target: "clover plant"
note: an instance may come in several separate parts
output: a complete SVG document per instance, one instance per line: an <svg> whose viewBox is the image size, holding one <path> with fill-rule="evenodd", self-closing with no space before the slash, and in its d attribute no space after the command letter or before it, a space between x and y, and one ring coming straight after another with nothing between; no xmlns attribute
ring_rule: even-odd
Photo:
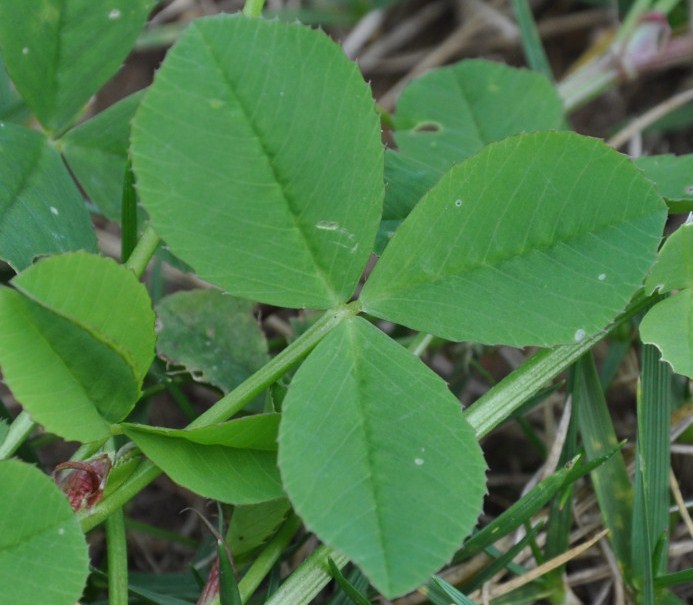
<svg viewBox="0 0 693 605"><path fill-rule="evenodd" d="M24 411L4 433L1 458L9 458L36 424L66 440L80 443L82 460L98 450L110 452L115 464L99 502L72 513L58 486L29 463L10 458L0 462L0 582L6 604L34 603L37 589L43 602L71 605L78 600L89 573L84 532L110 518L160 472L197 494L236 506L237 515L268 519L267 538L290 511L329 548L339 568L350 559L388 599L416 589L451 559L476 525L484 503L486 465L478 441L606 334L612 324L646 306L646 294L679 291L650 310L643 323L643 340L657 344L677 371L692 376L691 228L685 225L667 241L651 275L668 210L691 208L690 180L673 196L666 188L679 157L638 164L599 141L565 131L562 101L544 75L476 59L433 71L408 85L393 116L395 148L384 150L378 113L369 87L335 42L316 29L239 14L193 21L167 55L150 87L85 120L82 112L89 99L118 70L154 6L153 0L3 0L0 4L0 53L19 100L36 118L30 125L5 108L0 126L0 256L16 275L0 288L0 364L4 381ZM535 362L467 411L434 372L379 327L379 319L449 340L545 348ZM182 430L133 421L157 375L152 366L157 346L161 356L224 392L220 401ZM143 226L137 248L124 265L101 255L84 195L106 217L120 220L122 185L129 157L132 163ZM168 251L216 289L163 298L159 306L158 346L152 299L139 279L161 239ZM272 358L252 315L252 304L243 301L323 312L307 331ZM288 389L284 398L265 394L282 377ZM375 251L380 255L371 272L365 270ZM130 443L116 453L113 438Z"/></svg>

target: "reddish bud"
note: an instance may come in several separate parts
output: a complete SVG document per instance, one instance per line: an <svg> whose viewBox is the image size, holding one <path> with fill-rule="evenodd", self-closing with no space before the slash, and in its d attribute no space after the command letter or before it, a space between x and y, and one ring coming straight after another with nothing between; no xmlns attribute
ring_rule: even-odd
<svg viewBox="0 0 693 605"><path fill-rule="evenodd" d="M210 571L207 581L201 593L196 605L207 605L213 601L219 594L219 558L217 555Z"/></svg>
<svg viewBox="0 0 693 605"><path fill-rule="evenodd" d="M56 466L53 475L55 482L66 495L74 511L77 511L94 506L102 497L106 481L112 465L110 457L106 454L100 454L86 461L70 461L61 463Z"/></svg>

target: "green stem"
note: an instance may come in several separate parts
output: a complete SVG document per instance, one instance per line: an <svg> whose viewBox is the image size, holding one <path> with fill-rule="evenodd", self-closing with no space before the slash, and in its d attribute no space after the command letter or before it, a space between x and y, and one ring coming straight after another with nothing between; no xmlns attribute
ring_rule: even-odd
<svg viewBox="0 0 693 605"><path fill-rule="evenodd" d="M0 445L0 460L6 459L13 455L36 426L30 415L23 410L15 419L10 426L4 441Z"/></svg>
<svg viewBox="0 0 693 605"><path fill-rule="evenodd" d="M155 252L161 240L152 227L148 225L128 259L125 266L134 272L137 277L141 277Z"/></svg>
<svg viewBox="0 0 693 605"><path fill-rule="evenodd" d="M413 354L418 357L422 355L430 344L434 337L433 335L423 332L419 332L415 337L408 346L408 350Z"/></svg>
<svg viewBox="0 0 693 605"><path fill-rule="evenodd" d="M243 10L243 14L248 17L260 17L266 0L246 0Z"/></svg>
<svg viewBox="0 0 693 605"><path fill-rule="evenodd" d="M327 558L331 558L338 568L343 568L348 561L347 557L327 546L322 545L298 567L264 605L308 605L312 600L332 578Z"/></svg>
<svg viewBox="0 0 693 605"><path fill-rule="evenodd" d="M640 299L634 303L607 329L584 339L580 343L572 345L564 345L538 352L526 361L518 368L490 389L466 411L465 417L475 430L477 437L481 438L506 420L509 416L543 387L548 382L562 372L605 337L610 330L634 316L652 304L654 299L650 297Z"/></svg>
<svg viewBox="0 0 693 605"><path fill-rule="evenodd" d="M249 378L194 421L186 428L197 428L221 422L234 415L274 382L302 360L318 343L327 334L342 321L359 313L361 309L358 301L327 312L300 337ZM110 496L98 503L87 512L80 515L82 529L86 532L102 522L111 514L126 503L158 476L161 472L155 465L148 461L144 461L124 484Z"/></svg>
<svg viewBox="0 0 693 605"><path fill-rule="evenodd" d="M123 510L121 508L111 514L106 521L107 556L108 566L108 583L109 605L128 605L128 581L127 548Z"/></svg>
<svg viewBox="0 0 693 605"><path fill-rule="evenodd" d="M636 0L632 5L618 30L614 39L614 44L618 44L622 43L630 36L637 25L641 16L651 10L652 10L652 0Z"/></svg>
<svg viewBox="0 0 693 605"><path fill-rule="evenodd" d="M342 321L359 313L361 308L357 301L350 304L328 311L299 338L281 352L268 363L190 424L186 428L197 428L221 422L233 416L258 395L303 359L320 341L327 334Z"/></svg>
<svg viewBox="0 0 693 605"><path fill-rule="evenodd" d="M301 520L293 513L285 522L280 529L255 560L244 576L239 582L238 586L242 601L245 605L274 566L281 555L289 544L301 525ZM217 605L214 601L211 605Z"/></svg>

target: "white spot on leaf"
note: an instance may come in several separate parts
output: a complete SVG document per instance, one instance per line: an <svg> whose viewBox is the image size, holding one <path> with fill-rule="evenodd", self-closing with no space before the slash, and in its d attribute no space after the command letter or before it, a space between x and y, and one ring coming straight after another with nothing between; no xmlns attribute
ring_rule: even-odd
<svg viewBox="0 0 693 605"><path fill-rule="evenodd" d="M414 462L417 466L422 466L424 463L424 459L420 458L416 458L415 457Z"/></svg>
<svg viewBox="0 0 693 605"><path fill-rule="evenodd" d="M22 47L22 54L27 55L29 54L30 50L28 47L24 47L23 49Z"/></svg>
<svg viewBox="0 0 693 605"><path fill-rule="evenodd" d="M55 207L52 206L50 207L50 211L54 216L58 216L59 214L59 210Z"/></svg>
<svg viewBox="0 0 693 605"><path fill-rule="evenodd" d="M600 273L598 277L599 281L604 281L606 278L606 274L604 273Z"/></svg>
<svg viewBox="0 0 693 605"><path fill-rule="evenodd" d="M109 12L108 18L111 20L116 20L120 18L121 16L121 11L115 8Z"/></svg>
<svg viewBox="0 0 693 605"><path fill-rule="evenodd" d="M334 231L339 230L339 224L333 221L320 221L315 225L317 229L323 230Z"/></svg>
<svg viewBox="0 0 693 605"><path fill-rule="evenodd" d="M463 201L460 199L456 199L454 203L456 207L460 208L463 204Z"/></svg>
<svg viewBox="0 0 693 605"><path fill-rule="evenodd" d="M585 338L586 334L586 333L584 329L579 329L575 332L574 339L577 343L581 341Z"/></svg>

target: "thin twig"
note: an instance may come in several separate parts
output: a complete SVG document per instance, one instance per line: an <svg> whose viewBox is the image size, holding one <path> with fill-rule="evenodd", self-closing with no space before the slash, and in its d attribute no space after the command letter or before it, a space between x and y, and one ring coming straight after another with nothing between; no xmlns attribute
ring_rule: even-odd
<svg viewBox="0 0 693 605"><path fill-rule="evenodd" d="M672 469L670 472L670 488L678 507L679 512L683 520L689 534L693 537L693 521L688 511L681 492L679 484Z"/></svg>
<svg viewBox="0 0 693 605"><path fill-rule="evenodd" d="M630 139L658 120L679 107L689 102L693 101L693 87L673 96L652 108L646 112L612 137L606 143L617 149L627 142Z"/></svg>
<svg viewBox="0 0 693 605"><path fill-rule="evenodd" d="M342 47L346 55L350 58L355 58L363 47L367 44L369 40L381 26L385 17L385 10L379 9L367 13L356 25L350 32L342 43Z"/></svg>
<svg viewBox="0 0 693 605"><path fill-rule="evenodd" d="M497 585L491 592L492 597L496 598L519 588L539 578L552 570L562 566L571 560L588 551L591 547L608 534L608 529L604 529L586 542L569 550L520 576L517 577L503 584ZM473 594L470 598L474 598Z"/></svg>

